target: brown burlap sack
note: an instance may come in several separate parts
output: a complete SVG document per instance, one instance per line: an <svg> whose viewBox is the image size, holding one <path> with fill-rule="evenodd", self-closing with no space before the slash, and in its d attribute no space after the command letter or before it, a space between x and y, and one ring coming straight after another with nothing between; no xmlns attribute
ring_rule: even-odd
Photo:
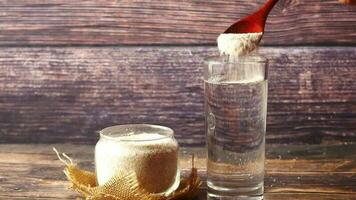
<svg viewBox="0 0 356 200"><path fill-rule="evenodd" d="M189 200L194 198L198 194L201 181L198 175L197 170L194 166L194 155L192 158L192 170L190 176L182 179L178 188L168 196L166 196L149 193L142 189L138 183L135 172L120 172L117 176L113 178L103 186L97 186L95 173L83 170L75 165L70 157L63 153L62 152L62 157L55 148L53 148L59 158L66 166L64 172L71 184L70 188L76 191L87 200Z"/></svg>

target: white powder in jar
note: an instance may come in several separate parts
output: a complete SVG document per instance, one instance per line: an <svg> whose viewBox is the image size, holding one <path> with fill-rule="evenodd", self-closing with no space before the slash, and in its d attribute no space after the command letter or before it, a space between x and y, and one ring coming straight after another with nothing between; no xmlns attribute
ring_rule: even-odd
<svg viewBox="0 0 356 200"><path fill-rule="evenodd" d="M220 34L217 40L219 50L221 55L227 55L232 59L238 59L238 57L246 55L251 52L255 50L258 46L263 34L262 32L258 33L240 33L242 34L228 33Z"/></svg>
<svg viewBox="0 0 356 200"><path fill-rule="evenodd" d="M103 185L120 171L123 172L135 171L140 186L149 192L156 193L162 193L176 189L179 183L178 156L178 144L173 138L155 133L142 133L138 134L114 137L114 139L101 139L97 144L95 150L95 159L98 185Z"/></svg>

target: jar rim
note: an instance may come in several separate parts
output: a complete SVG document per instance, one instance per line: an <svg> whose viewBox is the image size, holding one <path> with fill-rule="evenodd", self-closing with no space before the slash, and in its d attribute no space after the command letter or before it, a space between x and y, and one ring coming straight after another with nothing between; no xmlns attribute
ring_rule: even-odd
<svg viewBox="0 0 356 200"><path fill-rule="evenodd" d="M174 137L174 131L170 128L163 126L159 125L145 124L124 124L120 125L117 125L108 127L103 129L99 131L100 137L101 138L103 138L119 142L138 142L153 141L165 139ZM137 135L145 133L152 134L158 134L163 137L155 137L151 139L143 139L133 138L129 139L124 137L126 136Z"/></svg>

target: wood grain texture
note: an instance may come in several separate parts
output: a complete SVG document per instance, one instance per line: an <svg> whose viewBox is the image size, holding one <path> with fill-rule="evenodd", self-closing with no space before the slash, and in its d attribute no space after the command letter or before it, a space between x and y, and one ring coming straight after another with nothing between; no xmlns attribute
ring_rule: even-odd
<svg viewBox="0 0 356 200"><path fill-rule="evenodd" d="M165 0L140 0L136 1L126 0L119 1L99 0L82 0L78 1L60 0L45 1L39 0L1 0L0 5L0 45L102 45L143 44L214 44L217 36L238 19L243 17L254 11L266 1L256 0L251 1L241 0L228 1L222 0L207 1L203 0L187 1ZM265 45L338 44L356 44L356 7L343 5L336 0L284 0L279 2L271 14L267 24L266 33L263 41Z"/></svg>
<svg viewBox="0 0 356 200"><path fill-rule="evenodd" d="M333 145L267 146L267 157L265 187L266 188L265 199L269 200L300 199L316 200L321 199L333 200L346 199L354 199L356 192L356 165L355 161L356 149L355 143L346 145ZM52 145L46 145L42 144L34 145L26 145L2 144L0 147L0 179L1 183L0 192L0 199L75 199L77 194L65 188L69 185L62 171L64 166L57 158L52 149ZM56 144L57 149L68 153L80 166L90 170L94 168L93 157L94 145L87 145ZM182 148L180 162L183 174L187 174L191 165L191 161L190 157L191 153L195 153L197 158L195 163L198 168L199 173L204 181L206 178L206 160L203 148ZM284 158L282 153L280 160L273 157L282 150L294 156ZM206 200L206 183L202 186L199 200ZM337 154L342 152L348 158L334 158L333 155ZM309 156L311 155L315 156L311 159ZM294 163L292 167L290 163Z"/></svg>
<svg viewBox="0 0 356 200"><path fill-rule="evenodd" d="M176 132L176 137L182 145L203 145L205 140L203 109L203 91L202 70L205 58L217 54L214 47L172 47L168 48L149 47L141 48L1 48L0 60L0 143L48 143L59 142L94 143L97 139L96 131L111 125L129 123L149 123L165 125L173 128ZM265 48L260 50L261 54L270 58L267 133L267 143L308 143L312 144L354 141L356 130L356 48L303 48L291 47L289 48Z"/></svg>

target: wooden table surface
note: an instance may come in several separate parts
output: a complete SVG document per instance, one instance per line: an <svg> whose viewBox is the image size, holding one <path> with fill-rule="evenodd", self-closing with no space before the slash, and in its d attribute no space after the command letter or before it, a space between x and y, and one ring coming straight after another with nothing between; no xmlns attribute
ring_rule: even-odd
<svg viewBox="0 0 356 200"><path fill-rule="evenodd" d="M316 145L285 145L267 146L267 153L265 185L266 191L265 196L267 200L292 199L356 199L356 143L344 143L342 144ZM60 152L65 152L70 156L81 166L87 169L94 169L93 156L94 145L53 144L2 144L0 147L0 199L74 199L78 196L72 191L67 189L68 184L62 171L64 166L57 158L52 149L54 145ZM205 167L206 160L203 148L181 148L181 164L183 171L186 175L191 165L190 156L193 152L197 156L196 165L203 180L205 180L206 166ZM204 200L206 195L204 191L206 187L204 182L199 199Z"/></svg>

